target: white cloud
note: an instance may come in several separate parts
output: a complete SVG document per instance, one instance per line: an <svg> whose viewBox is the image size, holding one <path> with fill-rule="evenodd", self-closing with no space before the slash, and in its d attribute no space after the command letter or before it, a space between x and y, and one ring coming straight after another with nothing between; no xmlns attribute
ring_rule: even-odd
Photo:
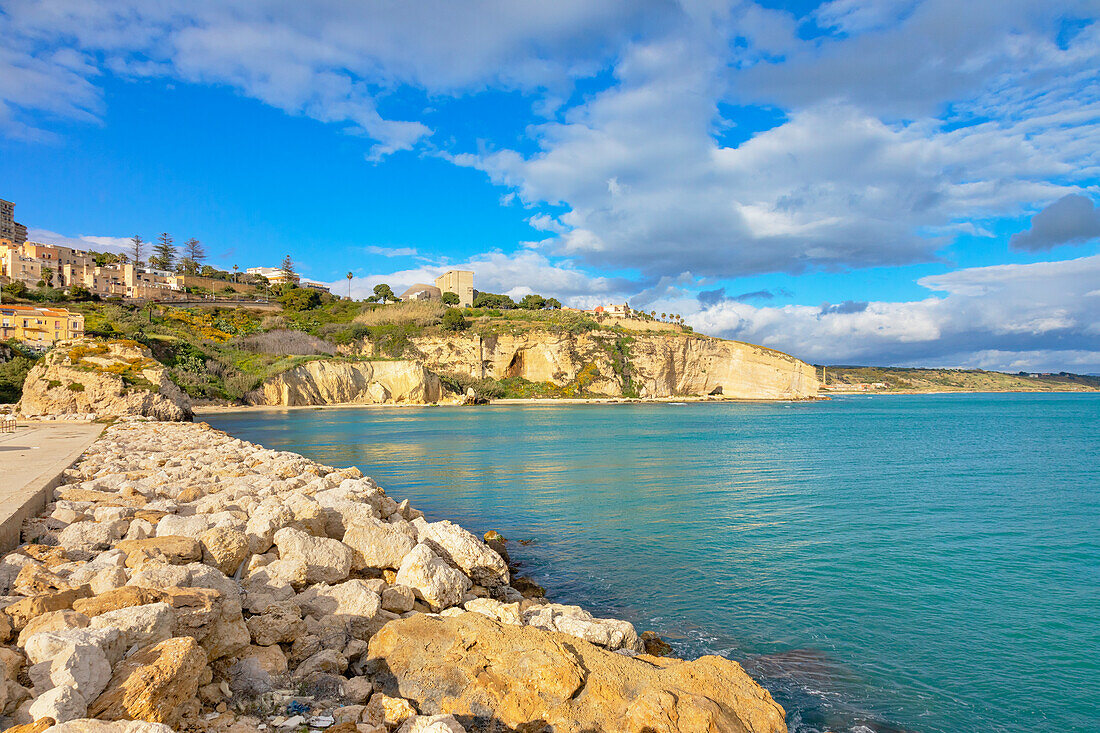
<svg viewBox="0 0 1100 733"><path fill-rule="evenodd" d="M540 253L528 250L522 250L512 255L497 251L481 254L461 262L446 262L426 263L420 267L353 278L352 284L353 297L362 298L371 294L375 285L387 282L397 294L417 283L429 283L449 269L471 270L475 272L475 288L480 291L510 294L515 297L534 292L550 297L556 297L566 304L589 297L597 297L601 301L614 296L625 301L625 293L634 285L624 280L592 275L575 267L568 261L552 261ZM347 292L347 280L343 279L330 284L335 292Z"/></svg>
<svg viewBox="0 0 1100 733"><path fill-rule="evenodd" d="M0 124L13 108L87 117L102 111L101 93L90 84L100 67L135 76L161 75L199 83L225 84L281 110L348 127L376 141L371 156L408 149L432 132L421 120L389 119L377 109L387 92L406 84L437 94L463 94L491 87L530 91L547 90L559 97L567 96L575 78L591 75L605 64L624 40L658 26L675 7L661 0L622 4L564 0L552 3L481 0L466 3L426 0L415 5L343 2L336 0L289 4L273 0L250 2L100 0L10 1L0 16L0 35L14 52L0 56Z"/></svg>
<svg viewBox="0 0 1100 733"><path fill-rule="evenodd" d="M47 230L31 228L28 232L28 240L48 244L53 244L83 250L89 250L103 252L128 253L132 251L132 245L129 237L117 237L86 235L68 236Z"/></svg>
<svg viewBox="0 0 1100 733"><path fill-rule="evenodd" d="M697 303L686 319L700 331L773 347L817 363L854 363L969 366L1009 369L1100 371L1100 325L1095 318L1095 305L1087 295L1100 279L1100 254L1068 261L970 268L920 279L918 284L946 295L905 302L873 302L846 307L810 306L757 307L730 299L702 309ZM684 313L690 305L681 300Z"/></svg>
<svg viewBox="0 0 1100 733"><path fill-rule="evenodd" d="M390 247L370 245L365 247L365 251L369 254L379 255L387 257L405 257L417 255L417 249L410 247Z"/></svg>

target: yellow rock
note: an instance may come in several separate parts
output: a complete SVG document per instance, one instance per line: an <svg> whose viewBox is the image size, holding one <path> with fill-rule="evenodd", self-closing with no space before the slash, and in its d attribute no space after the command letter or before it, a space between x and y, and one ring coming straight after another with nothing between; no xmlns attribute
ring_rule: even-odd
<svg viewBox="0 0 1100 733"><path fill-rule="evenodd" d="M206 654L196 641L189 637L176 637L140 650L117 665L106 689L89 708L89 716L109 720L140 720L166 724L175 728L180 721L182 705L196 700L198 689L210 677Z"/></svg>

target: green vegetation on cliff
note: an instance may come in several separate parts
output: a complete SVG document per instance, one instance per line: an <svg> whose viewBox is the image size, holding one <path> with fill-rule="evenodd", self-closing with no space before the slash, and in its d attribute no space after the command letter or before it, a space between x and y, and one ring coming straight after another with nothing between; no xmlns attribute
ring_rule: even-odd
<svg viewBox="0 0 1100 733"><path fill-rule="evenodd" d="M980 370L913 368L893 367L826 366L827 385L831 387L839 385L886 385L875 391L906 392L939 392L958 391L963 392L1002 391L1009 392L1092 391L1100 389L1100 377L1095 377L1065 373L1053 374L1008 373ZM822 367L818 366L819 374Z"/></svg>

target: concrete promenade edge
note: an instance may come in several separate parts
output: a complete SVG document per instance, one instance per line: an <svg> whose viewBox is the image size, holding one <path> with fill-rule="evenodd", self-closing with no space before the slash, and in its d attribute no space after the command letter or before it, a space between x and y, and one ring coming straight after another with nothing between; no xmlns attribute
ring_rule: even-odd
<svg viewBox="0 0 1100 733"><path fill-rule="evenodd" d="M72 466L86 449L103 432L104 424L45 422L41 423L23 423L12 434L0 434L0 552L8 552L21 544L21 530L24 519L40 514L52 498L51 493L61 482L63 471Z"/></svg>

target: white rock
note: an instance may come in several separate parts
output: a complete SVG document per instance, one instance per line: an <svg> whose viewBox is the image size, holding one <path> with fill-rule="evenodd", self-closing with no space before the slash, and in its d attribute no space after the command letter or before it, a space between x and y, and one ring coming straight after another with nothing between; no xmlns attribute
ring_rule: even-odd
<svg viewBox="0 0 1100 733"><path fill-rule="evenodd" d="M153 524L142 517L131 520L125 539L130 540L145 539L153 536L155 532L155 528Z"/></svg>
<svg viewBox="0 0 1100 733"><path fill-rule="evenodd" d="M494 619L502 623L512 625L523 625L523 621L518 603L505 603L489 598L479 598L466 602L463 607L468 611L479 613Z"/></svg>
<svg viewBox="0 0 1100 733"><path fill-rule="evenodd" d="M348 527L342 541L354 551L353 566L356 570L368 568L383 569L394 569L400 567L402 561L417 543L413 538L393 525L387 524L372 518L359 518Z"/></svg>
<svg viewBox="0 0 1100 733"><path fill-rule="evenodd" d="M49 678L52 686L71 686L79 692L85 700L94 699L105 689L111 677L111 665L102 649L91 644L74 642L69 634L43 632L32 636L26 641L25 651L33 664L50 661Z"/></svg>
<svg viewBox="0 0 1100 733"><path fill-rule="evenodd" d="M286 560L300 560L306 564L306 583L333 583L347 578L351 568L353 554L351 549L340 541L327 538L315 537L299 530L287 527L276 531L274 541L279 550L280 558Z"/></svg>
<svg viewBox="0 0 1100 733"><path fill-rule="evenodd" d="M397 733L466 733L466 729L450 714L426 716L419 715L408 719L398 728Z"/></svg>
<svg viewBox="0 0 1100 733"><path fill-rule="evenodd" d="M187 587L191 585L191 571L185 567L158 562L146 562L137 569L130 578L126 585L160 589L171 587Z"/></svg>
<svg viewBox="0 0 1100 733"><path fill-rule="evenodd" d="M372 618L377 615L381 607L380 596L370 588L370 582L356 579L347 581L333 586L322 584L315 585L305 590L295 599L303 611L319 618L337 614L359 616Z"/></svg>
<svg viewBox="0 0 1100 733"><path fill-rule="evenodd" d="M528 609L523 615L524 622L533 627L556 631L577 637L611 650L625 649L639 652L644 651L644 645L639 638L633 626L628 622L616 619L599 619L577 606L558 604L546 604Z"/></svg>
<svg viewBox="0 0 1100 733"><path fill-rule="evenodd" d="M408 586L412 588L417 597L425 601L433 610L438 611L457 604L461 601L466 590L472 586L470 579L460 572L451 567L434 553L427 545L420 544L406 555L397 573L396 584Z"/></svg>
<svg viewBox="0 0 1100 733"><path fill-rule="evenodd" d="M127 650L136 645L142 647L160 642L174 636L175 626L174 616L170 606L162 602L140 606L129 607L103 613L91 619L92 628L116 628L119 632L122 645Z"/></svg>
<svg viewBox="0 0 1100 733"><path fill-rule="evenodd" d="M461 527L449 521L442 521L431 523L421 523L416 523L420 542L429 545L435 553L456 567L460 569L476 583L488 587L507 585L509 581L507 565L503 559L486 544Z"/></svg>
<svg viewBox="0 0 1100 733"><path fill-rule="evenodd" d="M66 551L80 553L92 553L109 548L114 540L118 539L112 532L111 524L86 521L82 521L69 525L58 534L58 542Z"/></svg>
<svg viewBox="0 0 1100 733"><path fill-rule="evenodd" d="M207 515L197 515L185 517L172 514L167 514L157 523L155 536L159 537L168 536L184 536L196 539L211 526Z"/></svg>
<svg viewBox="0 0 1100 733"><path fill-rule="evenodd" d="M49 717L60 723L84 717L87 713L88 706L84 697L72 687L64 686L59 686L46 691L37 697L31 704L29 708L29 713L34 720Z"/></svg>
<svg viewBox="0 0 1100 733"><path fill-rule="evenodd" d="M255 554L267 552L273 544L275 532L289 525L295 519L292 511L275 500L266 500L253 510L248 520L245 531L248 536L250 545L250 551Z"/></svg>
<svg viewBox="0 0 1100 733"><path fill-rule="evenodd" d="M93 593L97 595L116 589L125 585L128 581L128 577L125 569L118 567L111 567L96 572L91 578L89 582Z"/></svg>

